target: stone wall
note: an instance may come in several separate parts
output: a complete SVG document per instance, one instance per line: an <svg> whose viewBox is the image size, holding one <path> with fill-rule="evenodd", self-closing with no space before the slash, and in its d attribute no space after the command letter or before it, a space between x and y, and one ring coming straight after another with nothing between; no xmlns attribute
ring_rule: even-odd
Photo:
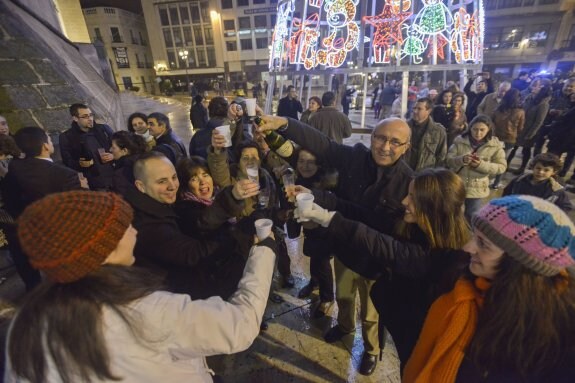
<svg viewBox="0 0 575 383"><path fill-rule="evenodd" d="M6 117L12 132L24 126L34 125L42 127L52 133L60 132L69 128L71 120L68 110L70 104L79 102L88 104L96 115L96 119L109 124L114 128L120 128L125 125L121 110L120 98L117 92L108 85L94 68L82 55L76 46L61 35L54 32L22 8L9 1L1 1L0 6L0 114Z"/></svg>

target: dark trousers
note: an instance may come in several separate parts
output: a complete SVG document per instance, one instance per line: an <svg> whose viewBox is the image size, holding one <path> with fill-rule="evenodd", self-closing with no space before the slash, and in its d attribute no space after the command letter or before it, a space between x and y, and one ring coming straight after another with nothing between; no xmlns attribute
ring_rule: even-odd
<svg viewBox="0 0 575 383"><path fill-rule="evenodd" d="M531 158L531 151L532 147L530 146L523 146L522 149L522 161L520 167L521 170L524 170L527 166ZM507 161L509 167L511 163L511 162L515 155L519 147L520 146L514 146L512 150L510 152L507 158Z"/></svg>
<svg viewBox="0 0 575 383"><path fill-rule="evenodd" d="M330 254L319 253L310 255L310 265L311 283L319 287L320 302L330 302L335 299L333 273L330 261L331 257Z"/></svg>
<svg viewBox="0 0 575 383"><path fill-rule="evenodd" d="M276 242L278 246L277 265L277 269L282 277L286 278L291 275L291 259L289 258L287 246L285 240L285 234L280 228L274 227L274 234L276 238Z"/></svg>
<svg viewBox="0 0 575 383"><path fill-rule="evenodd" d="M20 245L17 235L15 225L7 225L3 227L8 241L8 247L14 263L17 272L24 283L27 291L29 292L41 282L41 276L40 272L31 266Z"/></svg>
<svg viewBox="0 0 575 383"><path fill-rule="evenodd" d="M546 140L547 139L547 135L551 132L551 124L547 125L545 125L541 127L536 136L534 147L534 151L533 155L535 156L541 153Z"/></svg>

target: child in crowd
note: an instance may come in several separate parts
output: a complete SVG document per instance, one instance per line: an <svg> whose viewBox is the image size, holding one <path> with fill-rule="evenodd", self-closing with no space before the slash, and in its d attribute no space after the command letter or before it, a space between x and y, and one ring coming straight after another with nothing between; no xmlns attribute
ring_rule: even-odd
<svg viewBox="0 0 575 383"><path fill-rule="evenodd" d="M562 163L560 159L557 155L547 152L535 156L533 163L533 172L529 172L513 179L505 188L503 192L503 196L514 194L532 195L554 203L562 209L567 212L571 211L573 207L566 193L565 189L554 177L562 168Z"/></svg>
<svg viewBox="0 0 575 383"><path fill-rule="evenodd" d="M470 122L469 129L460 136L456 137L448 152L446 163L449 168L456 172L463 181L466 189L465 210L465 216L469 223L473 215L481 206L484 198L489 197L489 177L501 174L506 170L507 165L502 143L493 135L493 124L491 119L484 115L479 115Z"/></svg>

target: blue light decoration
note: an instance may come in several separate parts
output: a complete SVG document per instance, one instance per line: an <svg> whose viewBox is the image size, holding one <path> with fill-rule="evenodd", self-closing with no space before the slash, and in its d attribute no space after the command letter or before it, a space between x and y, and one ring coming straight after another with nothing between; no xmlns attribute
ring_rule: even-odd
<svg viewBox="0 0 575 383"><path fill-rule="evenodd" d="M380 0L368 14L358 15L360 0L280 0L276 25L270 51L269 71L288 70L290 65L302 66L307 70L326 68L337 68L349 62L358 63L358 59L371 66L389 66L451 64L478 64L482 62L484 27L484 15L483 0ZM369 43L369 50L364 50L360 40ZM359 57L369 51L369 57Z"/></svg>

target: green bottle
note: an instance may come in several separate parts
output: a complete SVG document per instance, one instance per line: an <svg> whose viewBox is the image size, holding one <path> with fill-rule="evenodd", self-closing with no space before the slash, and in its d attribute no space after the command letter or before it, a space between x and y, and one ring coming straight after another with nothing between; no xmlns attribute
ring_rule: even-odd
<svg viewBox="0 0 575 383"><path fill-rule="evenodd" d="M280 156L284 158L288 158L292 156L294 149L293 143L291 141L287 140L275 131L266 131L264 139L270 148L272 150ZM263 122L259 116L254 117L254 123L259 126L261 126Z"/></svg>

